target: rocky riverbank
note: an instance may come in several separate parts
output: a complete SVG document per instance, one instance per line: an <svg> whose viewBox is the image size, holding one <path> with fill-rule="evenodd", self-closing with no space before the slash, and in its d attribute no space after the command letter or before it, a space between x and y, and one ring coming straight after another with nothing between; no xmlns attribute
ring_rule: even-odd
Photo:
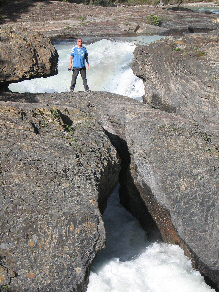
<svg viewBox="0 0 219 292"><path fill-rule="evenodd" d="M120 196L122 204L138 219L148 234L158 228L163 239L167 242L180 245L192 260L194 266L214 285L215 289L219 289L218 228L219 145L218 104L218 30L209 35L190 35L178 38L171 36L150 45L137 47L132 67L136 75L143 79L145 86L144 103L105 92L36 94L21 94L2 92L0 96L1 148L1 189L0 286L7 287L12 291L86 291L90 266L97 252L105 247L105 232L101 216L106 206L108 198L116 184L120 182ZM117 35L142 33L144 14L149 15L163 11L171 17L158 26L146 24L144 33L174 32L174 26L179 34L183 31L213 29L218 26L216 15L195 12L149 7L116 7L95 7L55 1L42 2L28 1L22 11L11 10L1 27L1 41L5 54L1 56L1 86L3 90L6 84L22 79L57 73L57 55L49 40L36 31L40 31L53 38L76 37L76 27L81 35ZM74 12L71 21L87 9L100 12L89 25L82 19L70 28L64 28ZM104 19L111 9L120 13L117 19ZM20 47L22 48L19 63L9 64ZM9 46L17 32L17 45ZM68 17L65 24L61 15ZM124 19L129 19L130 23L124 24ZM19 26L27 28L19 30Z"/></svg>
<svg viewBox="0 0 219 292"><path fill-rule="evenodd" d="M154 232L157 226L163 239L167 242L180 245L184 250L186 255L192 259L193 266L214 283L218 285L218 234L217 230L218 214L219 155L218 148L219 137L218 131L214 133L203 132L202 127L189 120L171 113L167 113L130 99L104 92L91 93L33 94L4 94L5 101L1 101L2 127L2 170L3 217L1 229L1 241L2 271L4 282L14 291L35 291L39 289L43 291L72 291L85 291L90 265L98 250L104 247L105 234L99 209L103 212L109 195L118 180L121 186L120 190L121 202L132 214L138 218L147 233ZM120 164L117 155L122 159Z"/></svg>
<svg viewBox="0 0 219 292"><path fill-rule="evenodd" d="M196 31L203 31L216 29L219 25L218 19L218 15L190 10L181 6L175 7L171 6L165 7L162 6L158 7L147 5L127 6L123 5L119 5L115 7L105 7L90 5L78 4L60 1L41 1L22 0L18 1L9 1L0 7L0 13L2 16L2 22L1 27L11 26L17 28L20 26L26 28L30 31L36 31L41 32L45 35L53 39L68 38L75 38L79 36L103 36L101 37L141 34L165 34ZM151 15L155 15L157 19L150 19Z"/></svg>

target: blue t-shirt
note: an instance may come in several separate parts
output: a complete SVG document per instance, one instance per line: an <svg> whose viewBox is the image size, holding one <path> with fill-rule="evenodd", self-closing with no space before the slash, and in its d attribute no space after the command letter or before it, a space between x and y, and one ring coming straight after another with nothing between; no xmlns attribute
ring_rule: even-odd
<svg viewBox="0 0 219 292"><path fill-rule="evenodd" d="M76 47L74 48L73 48L70 55L73 56L73 68L85 68L85 60L88 56L88 55L87 51L85 47L79 48L80 47Z"/></svg>

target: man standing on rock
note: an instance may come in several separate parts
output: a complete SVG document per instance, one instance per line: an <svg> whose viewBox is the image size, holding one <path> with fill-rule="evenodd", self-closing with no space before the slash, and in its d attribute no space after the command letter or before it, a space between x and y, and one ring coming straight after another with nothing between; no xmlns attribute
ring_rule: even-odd
<svg viewBox="0 0 219 292"><path fill-rule="evenodd" d="M77 47L73 48L70 55L70 61L68 70L70 71L72 68L73 72L72 79L70 89L70 91L74 91L75 86L77 77L80 71L80 73L82 78L85 91L89 91L89 88L87 84L86 74L85 59L87 63L87 69L89 69L88 54L86 48L82 46L82 40L80 37L77 41ZM73 62L73 70L72 67L72 60Z"/></svg>

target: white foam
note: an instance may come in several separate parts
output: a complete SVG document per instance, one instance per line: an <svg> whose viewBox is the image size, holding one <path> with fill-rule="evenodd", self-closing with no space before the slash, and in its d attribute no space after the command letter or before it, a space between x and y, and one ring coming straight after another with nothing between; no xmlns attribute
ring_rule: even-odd
<svg viewBox="0 0 219 292"><path fill-rule="evenodd" d="M106 250L100 253L94 262L90 276L87 292L147 292L208 292L215 291L205 284L204 280L200 273L192 269L190 260L184 256L182 249L177 246L159 242L152 243L147 240L144 232L138 223L118 202L118 194L117 189L110 198L108 202L108 206L103 216L107 233L107 246Z"/></svg>
<svg viewBox="0 0 219 292"><path fill-rule="evenodd" d="M144 88L142 80L141 80L135 76L129 66L133 59L133 52L135 48L134 40L124 41L103 39L88 45L85 44L89 54L89 58L90 68L87 72L88 85L92 91L106 91L123 95L133 98L140 99L144 93ZM55 45L59 55L58 70L58 75L45 78L40 78L31 80L27 80L17 83L12 84L8 87L11 91L20 92L41 93L46 92L50 93L55 92L65 92L69 91L72 73L68 71L70 52L72 48L75 44L71 43L62 43ZM82 91L84 90L80 73L76 84L75 91ZM151 37L148 41L152 40Z"/></svg>

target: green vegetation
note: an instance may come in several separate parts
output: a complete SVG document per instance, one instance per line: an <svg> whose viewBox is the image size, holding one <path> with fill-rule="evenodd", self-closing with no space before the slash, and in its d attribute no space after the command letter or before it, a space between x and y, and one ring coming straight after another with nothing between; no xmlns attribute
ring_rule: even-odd
<svg viewBox="0 0 219 292"><path fill-rule="evenodd" d="M197 57L200 57L206 54L202 51L198 51L198 49L195 45L195 47L193 47L193 51L196 52L197 52Z"/></svg>
<svg viewBox="0 0 219 292"><path fill-rule="evenodd" d="M6 285L0 287L0 292L10 292L9 288L7 287L9 286L4 286Z"/></svg>
<svg viewBox="0 0 219 292"><path fill-rule="evenodd" d="M86 20L86 17L82 16L79 16L79 19L82 21Z"/></svg>
<svg viewBox="0 0 219 292"><path fill-rule="evenodd" d="M51 109L50 111L54 118L60 120L61 119L60 115L60 111L56 109Z"/></svg>
<svg viewBox="0 0 219 292"><path fill-rule="evenodd" d="M176 48L172 48L172 51L180 51L181 49L177 47Z"/></svg>
<svg viewBox="0 0 219 292"><path fill-rule="evenodd" d="M171 46L171 50L172 52L176 51L180 51L181 49L179 47L178 48L176 44L172 44Z"/></svg>
<svg viewBox="0 0 219 292"><path fill-rule="evenodd" d="M73 132L74 130L70 125L66 124L64 124L63 127L65 131L69 132Z"/></svg>
<svg viewBox="0 0 219 292"><path fill-rule="evenodd" d="M159 25L160 23L160 21L157 15L152 14L147 18L149 19L147 19L150 24L155 25Z"/></svg>
<svg viewBox="0 0 219 292"><path fill-rule="evenodd" d="M55 120L57 120L59 124L63 127L64 131L69 132L69 133L74 131L75 130L72 126L72 122L69 118L69 117L63 114L57 109L50 109L50 111Z"/></svg>
<svg viewBox="0 0 219 292"><path fill-rule="evenodd" d="M39 114L42 116L44 116L44 112L41 110L39 110Z"/></svg>
<svg viewBox="0 0 219 292"><path fill-rule="evenodd" d="M200 51L197 53L197 57L201 57L202 56L206 54L202 51Z"/></svg>

